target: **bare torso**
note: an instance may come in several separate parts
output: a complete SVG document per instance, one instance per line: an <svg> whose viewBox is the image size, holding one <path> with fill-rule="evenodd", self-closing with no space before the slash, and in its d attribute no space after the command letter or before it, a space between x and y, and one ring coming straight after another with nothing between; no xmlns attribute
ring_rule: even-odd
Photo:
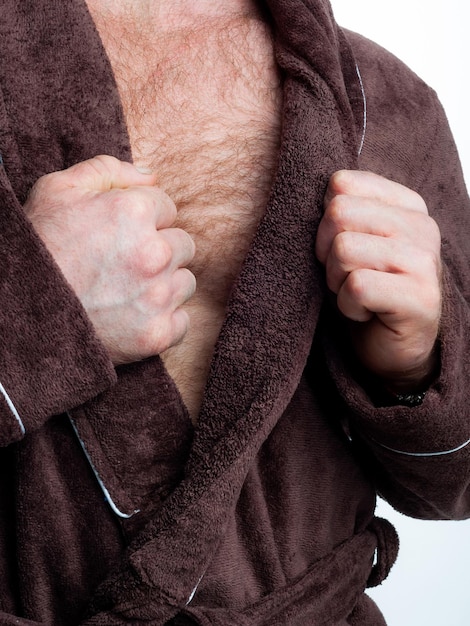
<svg viewBox="0 0 470 626"><path fill-rule="evenodd" d="M183 342L165 352L162 357L181 394L193 420L197 419L212 354L225 314L228 296L264 210L277 157L280 128L280 83L274 61L269 29L248 1L194 3L191 10L184 0L141 2L89 0L88 5L99 31L114 71L126 118L135 163L158 171L160 185L174 201L178 209L177 225L187 231L195 240L197 252L191 268L197 279L197 292L186 305L192 324ZM194 15L194 4L200 14Z"/></svg>

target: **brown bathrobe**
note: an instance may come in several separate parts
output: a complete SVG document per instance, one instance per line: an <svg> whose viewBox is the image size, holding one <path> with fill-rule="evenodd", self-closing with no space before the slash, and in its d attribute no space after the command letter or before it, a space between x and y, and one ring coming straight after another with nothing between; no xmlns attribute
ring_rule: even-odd
<svg viewBox="0 0 470 626"><path fill-rule="evenodd" d="M178 391L158 357L114 370L83 309L23 214L22 204L37 178L103 152L130 161L131 153L119 98L106 55L83 0L2 0L0 10L0 339L0 625L159 624L218 626L382 625L384 620L363 589L383 581L394 560L398 543L390 524L373 518L377 491L403 512L423 518L460 518L469 515L470 439L470 292L470 206L448 124L433 92L391 55L366 40L337 28L327 0L265 0L265 9L273 29L284 85L282 138L277 172L263 219L234 288L214 356L197 429L193 428ZM372 382L356 367L339 319L325 294L324 275L312 252L326 184L332 172L343 167L371 169L422 193L443 234L444 306L439 341L441 370L420 407L383 407L371 396Z"/></svg>

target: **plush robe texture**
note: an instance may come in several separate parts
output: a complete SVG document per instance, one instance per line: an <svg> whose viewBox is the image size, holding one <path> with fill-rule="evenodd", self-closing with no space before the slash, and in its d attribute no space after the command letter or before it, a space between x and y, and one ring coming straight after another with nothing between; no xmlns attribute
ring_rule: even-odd
<svg viewBox="0 0 470 626"><path fill-rule="evenodd" d="M424 518L464 518L470 511L469 381L470 207L452 137L436 95L394 57L368 41L337 27L327 0L267 0L264 4L273 30L284 86L282 137L277 170L264 216L233 290L212 363L198 426L193 428L180 395L158 357L114 370L82 307L21 210L31 186L42 175L104 152L129 161L131 152L119 96L103 47L83 0L3 0L0 23L0 303L0 467L0 624L87 625L156 624L233 626L382 625L383 617L363 590L384 580L396 556L397 540L391 525L373 517L377 490L402 512ZM372 382L361 378L326 292L323 271L314 256L314 243L328 177L339 168L359 168L376 171L418 191L443 232L444 306L439 341L441 371L420 407L379 407L370 396Z"/></svg>

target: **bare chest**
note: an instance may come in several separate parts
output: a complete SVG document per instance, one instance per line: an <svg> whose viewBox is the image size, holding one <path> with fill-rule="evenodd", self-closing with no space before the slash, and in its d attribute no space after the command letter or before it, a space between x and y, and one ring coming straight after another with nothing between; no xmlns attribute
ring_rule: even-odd
<svg viewBox="0 0 470 626"><path fill-rule="evenodd" d="M210 19L205 25L181 30L162 31L155 25L129 21L113 29L96 14L95 19L114 71L126 118L135 164L158 171L160 185L174 201L178 209L177 226L185 229L195 240L197 253L191 269L197 278L197 293L186 305L192 325L183 342L162 355L168 370L174 379L193 418L197 416L212 354L225 314L227 299L265 208L277 156L280 131L280 88L269 32L265 24L252 18Z"/></svg>

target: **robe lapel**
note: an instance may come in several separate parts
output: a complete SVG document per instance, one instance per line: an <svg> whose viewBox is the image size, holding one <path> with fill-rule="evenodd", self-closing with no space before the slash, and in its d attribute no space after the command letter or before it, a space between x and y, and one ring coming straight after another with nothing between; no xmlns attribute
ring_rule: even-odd
<svg viewBox="0 0 470 626"><path fill-rule="evenodd" d="M284 76L284 103L282 137L278 167L266 211L230 299L227 316L217 344L198 425L181 481L130 547L126 566L103 585L94 609L137 616L142 609L154 619L167 619L187 602L217 548L248 471L262 443L282 415L299 382L310 348L325 290L323 272L314 256L314 244L328 178L338 168L354 167L357 148L355 113L350 106L351 92L359 89L348 47L333 20L328 2L321 0L271 0L265 3L272 16L278 61ZM133 452L143 454L138 442L126 425L152 425L156 419L175 421L171 439L182 443L171 451L181 464L175 468L171 461L162 470L169 485L180 479L189 441L189 420L159 359L121 369L118 385L73 413L75 425L104 481L112 487L114 502L130 513L139 506L139 500L152 497L153 485L142 485L139 472L133 480ZM65 21L73 23L71 39L63 38L50 59L43 59L45 70L61 68L60 101L75 103L68 117L47 125L55 148L46 168L63 167L101 151L130 159L130 149L115 85L84 1L44 3L46 30L58 32ZM97 91L90 100L89 84L75 84L69 77L80 76L80 62L87 77L102 76L104 81L91 80ZM143 456L143 466L158 454L158 446L165 445L164 437L155 437ZM91 52L83 48L83 40L92 51L95 62L92 73L88 65ZM21 178L27 182L42 172L35 171ZM119 428L113 431L113 417L119 412ZM20 7L27 16L29 2L22 0ZM150 482L159 479L159 470L150 474ZM113 432L121 437L114 446Z"/></svg>
<svg viewBox="0 0 470 626"><path fill-rule="evenodd" d="M130 549L128 566L103 586L95 607L105 611L108 605L119 614L131 597L138 617L142 606L156 619L167 619L188 602L219 544L229 517L233 511L246 474L260 447L283 413L299 382L310 348L325 291L323 272L314 256L314 241L322 211L324 194L329 177L336 169L355 167L358 144L355 120L343 78L343 71L349 52L332 19L327 2L266 2L272 10L279 63L284 73L284 118L278 168L266 212L245 262L229 303L227 316L217 344L199 421L186 469L185 478L165 502L159 514L136 539ZM154 598L154 606L150 607L148 597ZM348 68L349 75L354 76L354 68ZM359 84L348 89L359 90Z"/></svg>

